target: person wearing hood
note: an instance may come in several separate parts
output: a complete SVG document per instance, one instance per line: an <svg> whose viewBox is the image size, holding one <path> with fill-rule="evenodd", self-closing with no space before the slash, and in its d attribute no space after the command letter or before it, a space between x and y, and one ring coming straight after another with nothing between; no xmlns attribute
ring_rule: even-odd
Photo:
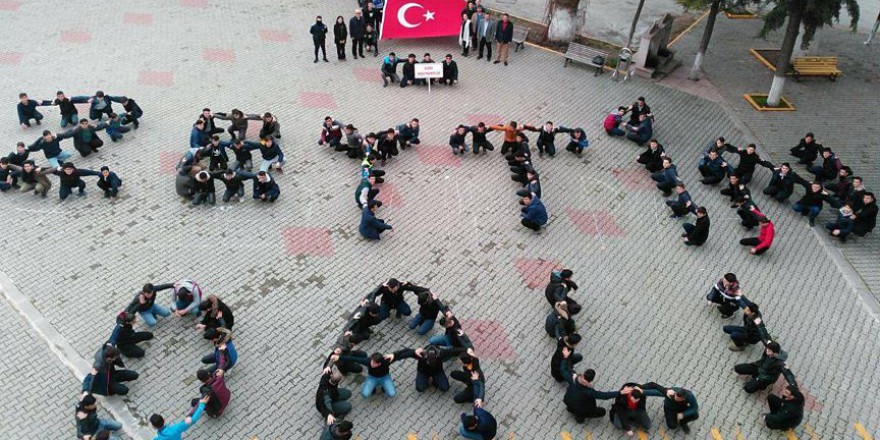
<svg viewBox="0 0 880 440"><path fill-rule="evenodd" d="M320 15L316 17L315 23L311 26L310 31L313 39L314 47L314 63L318 63L318 53L320 48L324 62L329 62L326 56L326 35L328 32L328 27L322 22L322 18Z"/></svg>
<svg viewBox="0 0 880 440"><path fill-rule="evenodd" d="M663 168L663 159L665 156L665 151L662 145L655 139L650 139L648 148L636 158L636 162L641 164L651 173L660 172Z"/></svg>
<svg viewBox="0 0 880 440"><path fill-rule="evenodd" d="M348 35L348 31L345 22L344 17L340 15L337 18L333 28L334 42L336 48L338 61L346 61L346 54L345 52Z"/></svg>
<svg viewBox="0 0 880 440"><path fill-rule="evenodd" d="M280 188L269 173L265 171L261 171L257 173L253 186L253 199L265 202L274 203L280 195Z"/></svg>
<svg viewBox="0 0 880 440"><path fill-rule="evenodd" d="M203 369L197 370L197 378L201 383L199 390L200 397L191 400L191 408L189 416L196 410L201 400L205 398L209 398L203 410L209 417L216 418L221 416L231 400L231 393L225 383L224 370L219 369L212 373Z"/></svg>
<svg viewBox="0 0 880 440"><path fill-rule="evenodd" d="M259 136L260 138L273 137L271 138L281 139L280 127L280 123L278 122L277 117L268 112L265 112L262 117L262 125Z"/></svg>
<svg viewBox="0 0 880 440"><path fill-rule="evenodd" d="M206 329L203 335L204 339L212 341L214 348L212 352L205 355L200 359L202 363L211 366L206 369L211 374L218 370L223 370L226 374L232 369L237 362L238 354L235 346L233 342L233 335L231 331L222 327Z"/></svg>
<svg viewBox="0 0 880 440"><path fill-rule="evenodd" d="M830 222L826 222L825 227L831 236L839 238L842 243L845 243L848 235L852 233L854 226L852 207L845 205L838 210L837 220Z"/></svg>
<svg viewBox="0 0 880 440"><path fill-rule="evenodd" d="M380 69L383 82L383 87L387 87L390 79L390 83L400 82L400 78L397 73L397 65L405 61L397 58L395 53L391 52L388 56L384 57Z"/></svg>
<svg viewBox="0 0 880 440"><path fill-rule="evenodd" d="M802 422L805 403L805 398L799 388L793 373L787 368L782 368L782 374L788 384L782 391L781 395L770 394L767 398L770 412L762 415L766 426L770 429L775 430L786 431L794 429Z"/></svg>
<svg viewBox="0 0 880 440"><path fill-rule="evenodd" d="M545 206L541 201L534 193L530 193L522 198L522 202L525 206L521 211L521 224L526 227L535 231L539 231L548 221L548 215Z"/></svg>
<svg viewBox="0 0 880 440"><path fill-rule="evenodd" d="M61 200L65 200L73 191L73 188L78 188L78 196L82 197L86 195L86 184L81 178L85 176L101 176L99 172L92 170L76 168L72 163L68 162L51 173L59 177L59 196Z"/></svg>
<svg viewBox="0 0 880 440"><path fill-rule="evenodd" d="M376 208L380 206L380 202L376 201L368 203L363 209L359 229L359 233L365 238L371 240L379 240L382 232L393 229L392 226L384 222L384 220L376 218L375 213Z"/></svg>
<svg viewBox="0 0 880 440"><path fill-rule="evenodd" d="M664 156L662 164L662 170L651 174L650 178L656 182L656 186L658 190L662 191L664 197L669 197L676 186L679 182L679 178L677 172L677 167L673 164L671 156Z"/></svg>
<svg viewBox="0 0 880 440"><path fill-rule="evenodd" d="M775 383L785 367L785 357L782 353L780 345L774 341L770 341L765 345L765 349L760 359L754 362L735 365L734 370L737 374L741 375L750 376L743 387L747 394L751 394L765 389L771 386Z"/></svg>

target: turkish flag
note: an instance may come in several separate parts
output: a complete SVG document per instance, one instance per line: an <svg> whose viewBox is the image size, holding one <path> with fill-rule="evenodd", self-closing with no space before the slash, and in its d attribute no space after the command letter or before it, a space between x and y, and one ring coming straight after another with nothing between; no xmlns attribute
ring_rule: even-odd
<svg viewBox="0 0 880 440"><path fill-rule="evenodd" d="M466 2L453 0L388 0L383 11L383 15L381 35L381 39L422 38L444 36L455 36L459 35L461 24L462 11L466 8Z"/></svg>

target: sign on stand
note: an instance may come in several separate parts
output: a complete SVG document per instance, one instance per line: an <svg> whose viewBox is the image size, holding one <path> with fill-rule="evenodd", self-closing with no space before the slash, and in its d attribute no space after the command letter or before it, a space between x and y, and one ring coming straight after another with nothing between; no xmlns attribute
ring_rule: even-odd
<svg viewBox="0 0 880 440"><path fill-rule="evenodd" d="M425 79L442 78L443 72L442 63L415 63L415 79ZM429 94L431 91L431 82L429 79L428 86Z"/></svg>

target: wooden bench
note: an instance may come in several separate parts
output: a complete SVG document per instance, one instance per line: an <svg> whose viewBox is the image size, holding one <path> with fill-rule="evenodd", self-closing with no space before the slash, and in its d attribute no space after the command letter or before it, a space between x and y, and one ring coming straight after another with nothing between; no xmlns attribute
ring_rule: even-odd
<svg viewBox="0 0 880 440"><path fill-rule="evenodd" d="M608 61L609 57L608 53L595 49L590 48L581 44L575 43L570 43L565 54L564 67L568 66L569 62L576 61L595 67L596 69L594 76L598 76L603 70ZM601 64L594 63L594 57L600 56L604 59Z"/></svg>
<svg viewBox="0 0 880 440"><path fill-rule="evenodd" d="M530 31L530 28L522 26L515 26L512 38L512 42L515 46L515 52L521 49L524 49L524 42L526 41Z"/></svg>
<svg viewBox="0 0 880 440"><path fill-rule="evenodd" d="M801 76L828 76L831 81L835 81L837 77L843 73L837 67L837 57L798 57L793 59L792 64L792 70L790 74L794 76L795 80L799 81Z"/></svg>

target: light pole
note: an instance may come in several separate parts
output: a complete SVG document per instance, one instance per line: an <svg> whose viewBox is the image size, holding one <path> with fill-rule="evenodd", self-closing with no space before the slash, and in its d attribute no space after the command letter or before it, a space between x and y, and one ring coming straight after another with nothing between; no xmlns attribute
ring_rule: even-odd
<svg viewBox="0 0 880 440"><path fill-rule="evenodd" d="M626 55L626 60L624 72L625 72L624 80L629 79L629 70L631 63L633 50L632 52L631 45L632 41L637 25L641 13L645 2L645 0L640 0L638 7L633 20L626 44L624 48L620 52L621 55ZM618 66L612 76L613 81L619 81L619 61Z"/></svg>

